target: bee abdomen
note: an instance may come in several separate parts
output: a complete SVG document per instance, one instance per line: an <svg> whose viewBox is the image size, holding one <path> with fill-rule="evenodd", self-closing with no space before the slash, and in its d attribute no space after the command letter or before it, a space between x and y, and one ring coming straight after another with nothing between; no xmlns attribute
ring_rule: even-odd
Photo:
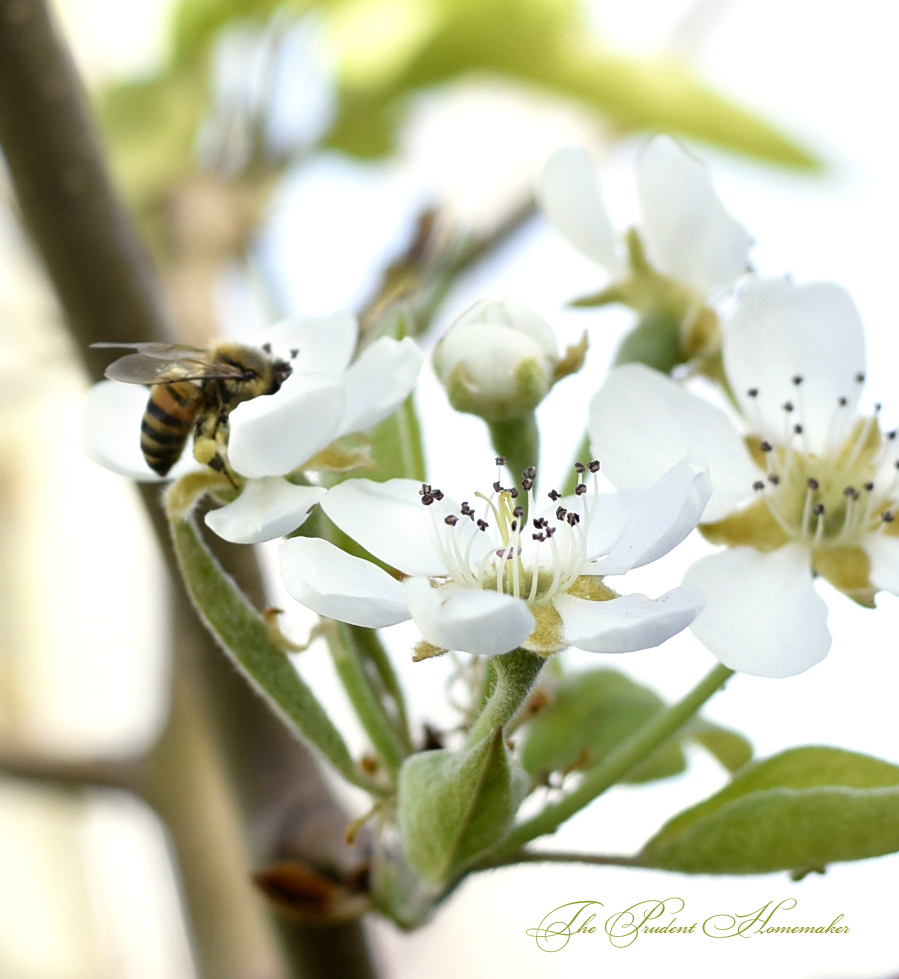
<svg viewBox="0 0 899 979"><path fill-rule="evenodd" d="M141 448L148 466L159 475L165 476L180 456L191 430L193 421L203 402L204 395L201 388L191 382L186 381L156 386L152 389L141 424Z"/></svg>

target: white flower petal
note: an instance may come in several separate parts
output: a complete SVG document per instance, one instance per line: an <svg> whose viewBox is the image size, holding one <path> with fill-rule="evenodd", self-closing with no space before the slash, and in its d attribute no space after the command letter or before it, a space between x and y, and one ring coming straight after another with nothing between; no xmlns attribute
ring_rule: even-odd
<svg viewBox="0 0 899 979"><path fill-rule="evenodd" d="M567 147L555 151L548 160L536 186L536 195L540 208L552 225L578 250L614 274L621 274L625 269L618 248L617 237L602 199L595 167L586 150L578 147Z"/></svg>
<svg viewBox="0 0 899 979"><path fill-rule="evenodd" d="M448 571L434 545L435 519L431 511L438 503L426 508L421 502L421 484L409 479L395 479L382 483L359 478L347 480L332 488L322 502L322 508L335 524L377 558L408 575L444 576ZM470 522L466 521L452 530L460 531Z"/></svg>
<svg viewBox="0 0 899 979"><path fill-rule="evenodd" d="M743 226L728 214L715 191L707 168L685 152L668 136L658 136L650 141L637 163L636 173L643 220L643 236L649 260L659 271L693 288L703 297L730 283L746 272L751 239Z"/></svg>
<svg viewBox="0 0 899 979"><path fill-rule="evenodd" d="M451 337L453 333L463 327L493 325L509 328L528 337L536 343L544 355L550 358L558 358L558 346L553 329L545 319L525 304L509 294L505 294L501 300L482 300L476 303L460 316L447 331L446 337ZM463 358L454 356L454 363Z"/></svg>
<svg viewBox="0 0 899 979"><path fill-rule="evenodd" d="M229 460L235 471L249 478L284 475L293 471L329 445L337 436L345 408L346 396L343 384L325 375L293 372L276 394L257 398L238 405L230 415Z"/></svg>
<svg viewBox="0 0 899 979"><path fill-rule="evenodd" d="M803 441L794 443L804 451L820 454L833 431L836 414L852 423L862 386L857 377L865 372L865 342L862 322L851 296L841 287L832 283L816 283L800 286L783 279L761 279L750 283L742 293L735 311L723 327L723 357L726 375L742 410L757 433L782 444L795 424L803 424ZM788 401L798 409L788 414L782 407ZM839 398L847 398L846 407L838 408ZM749 389L758 389L757 397L748 396ZM793 378L802 377L801 385L794 384Z"/></svg>
<svg viewBox="0 0 899 979"><path fill-rule="evenodd" d="M141 423L147 404L150 390L143 386L104 380L92 386L86 398L82 443L85 454L93 461L114 472L139 481L154 482L163 478L151 470L145 460L140 447ZM186 472L198 467L188 446L165 479L176 478Z"/></svg>
<svg viewBox="0 0 899 979"><path fill-rule="evenodd" d="M587 417L593 456L601 460L603 474L619 489L647 489L693 449L708 461L712 493L703 515L706 522L721 519L752 495L752 486L759 473L734 425L722 410L685 390L664 375L639 364L626 364L612 370L605 383L591 400Z"/></svg>
<svg viewBox="0 0 899 979"><path fill-rule="evenodd" d="M702 559L687 570L683 580L706 595L706 607L693 623L692 632L725 666L752 675L770 677L787 677L803 672L823 659L830 648L831 639L827 626L827 605L813 588L808 551L797 544L788 544L770 553L762 553L751 548L732 548Z"/></svg>
<svg viewBox="0 0 899 979"><path fill-rule="evenodd" d="M253 544L275 539L291 532L303 524L314 506L327 492L321 487L297 486L280 477L267 477L256 480L249 480L236 500L220 508L207 512L204 519L207 526L224 539L234 543Z"/></svg>
<svg viewBox="0 0 899 979"><path fill-rule="evenodd" d="M295 372L325 374L331 377L340 377L349 364L355 350L358 336L358 325L355 317L351 312L339 311L326 316L290 319L282 321L265 330L262 338L271 344L275 354L290 359ZM290 358L291 351L296 351L296 357Z"/></svg>
<svg viewBox="0 0 899 979"><path fill-rule="evenodd" d="M330 543L319 538L296 537L285 541L279 547L282 578L289 594L302 604L319 614L352 624L370 628L379 628L405 621L410 617L400 583L374 564L347 554Z"/></svg>
<svg viewBox="0 0 899 979"><path fill-rule="evenodd" d="M382 338L369 345L343 375L347 393L347 404L340 430L341 434L369 429L390 415L407 397L415 385L423 360L421 350L410 337L398 342L390 338Z"/></svg>
<svg viewBox="0 0 899 979"><path fill-rule="evenodd" d="M490 590L459 588L451 584L434 589L426 578L414 577L403 581L403 589L412 617L426 641L440 648L462 651L485 656L500 655L520 646L535 628L535 620L524 600Z"/></svg>
<svg viewBox="0 0 899 979"><path fill-rule="evenodd" d="M626 595L606 601L589 601L565 594L556 597L553 603L563 622L565 640L568 644L591 652L612 653L629 652L656 646L687 627L703 607L703 595L695 589L681 586L656 599L637 594Z"/></svg>
<svg viewBox="0 0 899 979"><path fill-rule="evenodd" d="M895 595L899 595L899 538L894 536L881 533L875 533L868 536L863 542L863 546L871 561L870 582L878 589L882 589Z"/></svg>
<svg viewBox="0 0 899 979"><path fill-rule="evenodd" d="M607 575L622 574L633 568L641 567L658 559L675 547L695 528L711 495L711 484L707 468L689 455L673 467L649 490L636 500L618 539L604 558L600 558L594 565L595 573Z"/></svg>

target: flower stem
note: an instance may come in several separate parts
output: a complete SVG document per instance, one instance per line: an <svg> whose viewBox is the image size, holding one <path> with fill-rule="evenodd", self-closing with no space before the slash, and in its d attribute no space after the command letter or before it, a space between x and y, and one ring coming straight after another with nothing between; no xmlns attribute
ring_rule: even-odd
<svg viewBox="0 0 899 979"><path fill-rule="evenodd" d="M360 649L357 639L348 627L329 622L324 632L335 668L352 705L358 719L371 741L373 748L391 775L395 775L407 755L411 753L411 748L404 741L389 715L366 667L364 650Z"/></svg>
<svg viewBox="0 0 899 979"><path fill-rule="evenodd" d="M734 674L732 670L718 663L701 682L682 699L654 716L628 739L611 752L601 764L587 773L578 788L555 804L547 807L536 816L520 824L511 831L500 851L491 855L493 861L510 854L537 837L554 831L558 826L592 801L617 782L641 761L660 746L691 717Z"/></svg>
<svg viewBox="0 0 899 979"><path fill-rule="evenodd" d="M465 747L472 747L489 735L499 726L504 726L516 713L523 703L545 662L543 657L521 649L493 658L491 664L494 668L495 683L488 699L468 735Z"/></svg>
<svg viewBox="0 0 899 979"><path fill-rule="evenodd" d="M539 453L540 439L534 412L509 421L488 423L493 447L499 455L506 458L506 467L513 479L515 486L519 484L522 472L530 467L539 466Z"/></svg>

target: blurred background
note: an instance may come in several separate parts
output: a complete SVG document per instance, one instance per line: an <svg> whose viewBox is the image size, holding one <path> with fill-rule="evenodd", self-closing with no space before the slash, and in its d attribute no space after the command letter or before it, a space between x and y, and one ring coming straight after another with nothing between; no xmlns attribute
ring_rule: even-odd
<svg viewBox="0 0 899 979"><path fill-rule="evenodd" d="M319 3L57 0L53 8L96 107L119 186L159 267L176 324L188 343L223 334L246 338L279 316L354 308L370 317L406 290L422 288L429 347L448 323L478 299L509 291L554 323L562 346L589 330L591 347L585 370L557 387L541 408L545 473L562 473L580 440L587 400L600 382L631 316L626 310L571 310L564 304L602 285L602 273L566 245L528 206L533 181L552 148L585 142L597 156L608 206L622 229L637 219L632 164L649 133L668 129L710 166L721 198L757 241L753 259L762 273L839 281L853 293L869 332L869 391L884 404L885 428L899 423L893 221L899 219L894 122L896 10L876 0L846 5L808 0L569 0L329 0ZM0 177L0 974L15 979L280 978L271 923L253 899L229 916L230 971L210 972L168 831L132 785L133 759L150 757L169 720L172 688L170 596L150 524L131 484L85 461L80 451L81 404L88 384L39 260L21 228L9 183ZM899 970L891 922L898 857L831 867L796 884L781 875L742 879L691 878L625 869L544 865L504 869L466 881L429 924L410 936L375 920L367 930L384 976L556 976L562 969L617 977L727 975L799 979L885 979ZM739 676L706 708L706 716L744 732L762 756L796 744L832 744L899 762L896 721L898 602L884 595L871 613L820 586L831 605L832 651L825 662L803 676L777 681ZM790 924L828 924L841 913L852 931L842 936L768 936L751 941L649 936L618 950L602 935L582 936L556 955L544 954L526 934L552 909L573 900L600 900L609 914L643 900L682 897L687 923L721 913L740 915L793 896ZM722 786L725 773L698 752L684 775L646 786L616 788L558 832L552 847L632 853L668 816ZM453 414L429 372L418 395L431 477L452 465L455 479L476 489L492 479L492 449L478 419ZM193 738L195 795L227 877L250 863L215 748ZM688 634L613 664L670 698L688 690L713 662ZM448 722L446 663L409 663L412 631L397 625L386 635L421 721ZM314 646L298 662L305 678L348 725L326 653ZM690 540L637 583L661 592L704 547ZM268 575L269 600L286 608L285 631L302 638L311 623ZM448 255L440 281L421 281L417 256L430 249ZM461 451L449 460L438 452L449 436ZM230 891L208 891L210 916ZM351 748L364 749L361 733L350 730ZM356 815L361 801L347 794L343 803Z"/></svg>

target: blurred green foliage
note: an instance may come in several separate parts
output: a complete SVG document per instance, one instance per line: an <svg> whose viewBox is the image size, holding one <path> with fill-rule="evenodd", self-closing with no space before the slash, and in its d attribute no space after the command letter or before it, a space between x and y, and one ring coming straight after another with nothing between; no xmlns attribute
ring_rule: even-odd
<svg viewBox="0 0 899 979"><path fill-rule="evenodd" d="M262 25L275 11L298 16L312 11L318 17L336 67L340 108L326 145L357 156L379 156L391 152L408 97L414 92L472 75L499 77L580 104L617 132L666 130L710 142L736 152L786 166L815 170L817 163L808 152L760 118L706 87L685 64L667 58L636 59L608 51L585 24L577 0L290 0L183 0L174 17L172 51L168 64L156 76L110 89L102 98L101 115L124 191L140 212L156 205L164 193L194 169L193 150L198 125L208 105L210 53L220 29L238 20Z"/></svg>

